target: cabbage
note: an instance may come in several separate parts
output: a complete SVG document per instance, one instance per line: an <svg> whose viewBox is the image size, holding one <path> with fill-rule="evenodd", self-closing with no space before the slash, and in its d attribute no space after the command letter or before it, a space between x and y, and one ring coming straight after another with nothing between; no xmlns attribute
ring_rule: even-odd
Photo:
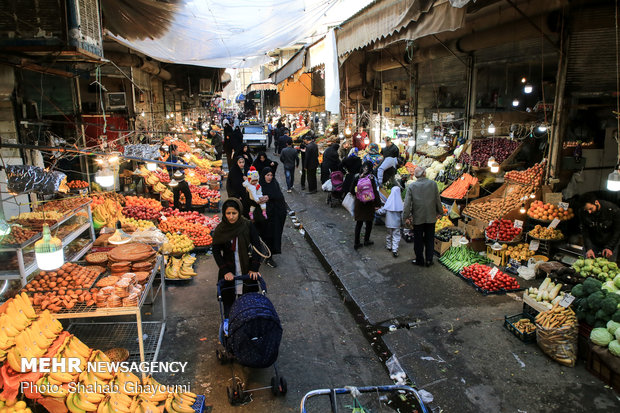
<svg viewBox="0 0 620 413"><path fill-rule="evenodd" d="M600 346L607 347L609 343L615 338L609 333L606 328L594 328L591 332L590 336L590 340L595 344Z"/></svg>
<svg viewBox="0 0 620 413"><path fill-rule="evenodd" d="M620 289L620 275L616 275L614 279L613 278L613 282L616 288Z"/></svg>
<svg viewBox="0 0 620 413"><path fill-rule="evenodd" d="M609 346L608 348L611 354L612 354L617 357L620 357L620 341L616 340L609 342Z"/></svg>
<svg viewBox="0 0 620 413"><path fill-rule="evenodd" d="M610 292L615 292L619 289L615 286L613 281L605 281L607 282L603 283L602 289L607 291Z"/></svg>
<svg viewBox="0 0 620 413"><path fill-rule="evenodd" d="M618 328L615 333L615 336L616 340L620 341L620 328Z"/></svg>
<svg viewBox="0 0 620 413"><path fill-rule="evenodd" d="M620 329L620 323L616 322L612 320L609 320L607 324L607 330L614 336L619 327Z"/></svg>

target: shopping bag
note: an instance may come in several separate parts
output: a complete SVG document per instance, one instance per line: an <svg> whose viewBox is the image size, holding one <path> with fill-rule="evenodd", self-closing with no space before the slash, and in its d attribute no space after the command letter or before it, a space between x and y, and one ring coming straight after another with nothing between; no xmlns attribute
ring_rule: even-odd
<svg viewBox="0 0 620 413"><path fill-rule="evenodd" d="M349 193L347 193L343 201L342 202L343 207L352 215L350 216L354 216L354 206L355 198Z"/></svg>
<svg viewBox="0 0 620 413"><path fill-rule="evenodd" d="M322 186L322 190L326 192L331 192L332 190L332 184L331 180L327 180Z"/></svg>

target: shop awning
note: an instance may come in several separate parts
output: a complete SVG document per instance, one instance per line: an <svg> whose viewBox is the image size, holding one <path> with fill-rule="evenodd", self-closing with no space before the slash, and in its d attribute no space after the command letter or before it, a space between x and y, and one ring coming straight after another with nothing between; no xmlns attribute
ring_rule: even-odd
<svg viewBox="0 0 620 413"><path fill-rule="evenodd" d="M311 74L305 73L301 73L297 80L293 79L285 79L282 83L278 84L278 90L280 94L280 109L282 114L295 114L302 111L320 112L324 110L325 106L325 98L315 96L311 94L312 81Z"/></svg>
<svg viewBox="0 0 620 413"><path fill-rule="evenodd" d="M366 46L400 31L412 23L420 20L422 16L430 12L433 8L446 4L462 7L466 5L469 0L382 0L373 3L360 11L342 24L336 32L338 51L338 56L342 56L348 53ZM434 32L432 28L430 33L418 34L418 38Z"/></svg>
<svg viewBox="0 0 620 413"><path fill-rule="evenodd" d="M242 93L238 95L235 99L236 102L240 102L245 101L246 98L244 94Z"/></svg>
<svg viewBox="0 0 620 413"><path fill-rule="evenodd" d="M307 50L305 46L301 49L279 69L270 75L271 78L276 85L281 83L304 67L305 61L306 52Z"/></svg>
<svg viewBox="0 0 620 413"><path fill-rule="evenodd" d="M275 83L273 83L272 79L268 79L266 80L255 82L253 82L248 85L246 89L246 95L253 91L276 90L277 90L277 87Z"/></svg>
<svg viewBox="0 0 620 413"><path fill-rule="evenodd" d="M308 49L305 66L308 71L325 64L326 59L325 38L322 39L311 45Z"/></svg>

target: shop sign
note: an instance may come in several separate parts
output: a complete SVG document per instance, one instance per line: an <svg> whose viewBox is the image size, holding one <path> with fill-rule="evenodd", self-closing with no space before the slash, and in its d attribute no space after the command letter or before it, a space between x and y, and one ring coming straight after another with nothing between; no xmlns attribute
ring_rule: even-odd
<svg viewBox="0 0 620 413"><path fill-rule="evenodd" d="M555 229L558 225L560 222L561 221L557 218L554 218L550 224L549 224L548 228L552 228Z"/></svg>
<svg viewBox="0 0 620 413"><path fill-rule="evenodd" d="M558 207L564 209L564 210L568 210L569 206L569 204L565 202L560 202L559 204L558 202Z"/></svg>

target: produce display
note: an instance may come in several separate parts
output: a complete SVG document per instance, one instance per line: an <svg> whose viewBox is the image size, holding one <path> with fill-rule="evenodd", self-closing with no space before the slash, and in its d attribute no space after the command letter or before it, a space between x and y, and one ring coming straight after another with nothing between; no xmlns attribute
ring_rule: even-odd
<svg viewBox="0 0 620 413"><path fill-rule="evenodd" d="M464 209L463 214L470 217L479 219L484 221L488 221L501 218L508 213L515 209L520 207L523 203L523 198L530 195L533 191L533 187L528 185L516 185L512 184L504 188L504 194L498 197L481 200L470 204Z"/></svg>
<svg viewBox="0 0 620 413"><path fill-rule="evenodd" d="M192 197L195 194L205 199L217 198L218 203L219 202L221 195L219 190L213 190L206 187L202 187L194 185L190 185L190 190L192 193Z"/></svg>
<svg viewBox="0 0 620 413"><path fill-rule="evenodd" d="M491 261L466 246L460 246L456 247L452 247L445 252L440 258L439 261L451 271L454 273L460 273L463 268L476 263L485 264L491 263Z"/></svg>
<svg viewBox="0 0 620 413"><path fill-rule="evenodd" d="M518 290L520 286L515 278L498 270L494 271L491 267L475 263L462 269L461 274L464 278L471 280L475 286L479 288L484 292L513 291Z"/></svg>
<svg viewBox="0 0 620 413"><path fill-rule="evenodd" d="M32 230L13 225L11 228L11 233L0 240L0 244L4 245L8 245L21 244L27 241L40 232Z"/></svg>
<svg viewBox="0 0 620 413"><path fill-rule="evenodd" d="M485 230L485 234L488 239L495 240L502 242L509 242L514 240L521 235L522 228L516 228L513 221L506 219L502 219L498 220L494 220Z"/></svg>
<svg viewBox="0 0 620 413"><path fill-rule="evenodd" d="M555 284L551 279L552 278L547 277L541 284L538 288L531 287L527 290L527 294L538 302L544 305L550 310L555 304L560 302L564 297L565 293L561 289L563 284L559 283Z"/></svg>
<svg viewBox="0 0 620 413"><path fill-rule="evenodd" d="M572 266L572 268L583 277L595 277L604 282L615 280L616 276L620 274L620 270L615 262L608 261L607 258L599 257L595 259L589 259L579 258ZM617 288L620 288L618 284Z"/></svg>
<svg viewBox="0 0 620 413"><path fill-rule="evenodd" d="M452 226L454 225L452 221L450 220L448 216L443 216L438 220L436 221L435 226L435 232L437 232L447 227Z"/></svg>
<svg viewBox="0 0 620 413"><path fill-rule="evenodd" d="M160 215L159 211L161 210L161 204L160 209L156 210L149 207L143 206L138 206L124 207L122 210L122 215L126 217L131 218L142 220L157 220Z"/></svg>
<svg viewBox="0 0 620 413"><path fill-rule="evenodd" d="M502 247L507 257L514 259L521 262L526 261L530 258L535 255L535 251L529 249L529 244L525 243L521 243L513 246L507 246L505 243Z"/></svg>
<svg viewBox="0 0 620 413"><path fill-rule="evenodd" d="M160 211L163 208L160 202L156 199L132 196L125 196L125 207L142 207L149 208L156 211Z"/></svg>
<svg viewBox="0 0 620 413"><path fill-rule="evenodd" d="M561 221L570 220L575 216L571 207L566 210L555 205L536 200L531 205L526 214L531 218L546 221L551 221L556 218Z"/></svg>
<svg viewBox="0 0 620 413"><path fill-rule="evenodd" d="M74 263L65 263L61 268L55 271L41 271L22 289L29 294L36 292L45 292L49 291L58 292L59 297L68 294L66 290L90 288L95 280L101 274L89 267L83 267Z"/></svg>
<svg viewBox="0 0 620 413"><path fill-rule="evenodd" d="M134 232L140 229L145 229L155 227L155 225L152 221L132 218L123 217L120 220L122 228L125 232Z"/></svg>
<svg viewBox="0 0 620 413"><path fill-rule="evenodd" d="M564 267L559 269L552 272L551 277L557 282L562 282L565 286L568 285L573 286L582 282L583 280L578 272L574 269L570 267Z"/></svg>
<svg viewBox="0 0 620 413"><path fill-rule="evenodd" d="M165 137L164 139L164 143L168 146L174 144L179 152L183 153L192 151L192 148L184 141L183 140L170 137Z"/></svg>
<svg viewBox="0 0 620 413"><path fill-rule="evenodd" d="M531 322L531 320L527 318L523 318L516 321L518 322L513 323L513 326L522 333L525 334L529 334L535 332L536 328L535 324Z"/></svg>
<svg viewBox="0 0 620 413"><path fill-rule="evenodd" d="M538 314L535 319L536 324L546 328L561 328L573 325L577 323L577 318L574 311L570 308L563 307L556 303L552 307L550 310Z"/></svg>
<svg viewBox="0 0 620 413"><path fill-rule="evenodd" d="M183 234L179 234L167 233L166 236L167 240L163 246L163 254L179 254L189 252L194 249L194 245L191 240L187 235Z"/></svg>
<svg viewBox="0 0 620 413"><path fill-rule="evenodd" d="M435 233L435 238L443 242L447 242L451 240L453 236L460 236L464 235L464 234L462 230L458 228L444 228Z"/></svg>
<svg viewBox="0 0 620 413"><path fill-rule="evenodd" d="M114 192L109 192L105 193L97 194L92 194L90 197L92 201L91 207L94 209L95 206L103 204L108 199L110 199L122 206L125 202L125 197L121 194Z"/></svg>
<svg viewBox="0 0 620 413"><path fill-rule="evenodd" d="M201 184L200 178L196 176L194 172L192 170L185 175L185 180L188 184L196 186Z"/></svg>
<svg viewBox="0 0 620 413"><path fill-rule="evenodd" d="M159 180L161 182L165 184L169 183L171 180L171 179L167 171L168 170L162 169L154 172L153 173Z"/></svg>
<svg viewBox="0 0 620 413"><path fill-rule="evenodd" d="M429 144L425 143L416 147L416 151L423 154L433 157L438 157L443 155L447 153L448 148L437 146L427 145Z"/></svg>
<svg viewBox="0 0 620 413"><path fill-rule="evenodd" d="M612 293L602 289L603 284L595 278L589 277L584 282L573 287L570 293L577 298L573 304L576 309L576 313L579 320L583 320L588 324L594 328L606 326L606 323L610 320L620 323L620 294Z"/></svg>
<svg viewBox="0 0 620 413"><path fill-rule="evenodd" d="M519 147L520 143L514 140L506 138L487 138L483 139L473 139L472 144L471 155L465 152L460 154L459 161L477 167L487 167L488 161L490 157L494 157L496 162L500 164L510 157L515 150Z"/></svg>
<svg viewBox="0 0 620 413"><path fill-rule="evenodd" d="M99 204L92 209L93 222L96 228L106 226L111 227L115 227L117 221L122 218L122 208L118 201L108 198L106 198L103 203Z"/></svg>
<svg viewBox="0 0 620 413"><path fill-rule="evenodd" d="M196 211L179 211L178 209L166 208L161 211L161 213L165 218L172 217L179 217L190 223L195 223L203 225L208 225L209 221L209 218L203 215Z"/></svg>
<svg viewBox="0 0 620 413"><path fill-rule="evenodd" d="M528 232L528 235L534 238L542 240L560 240L564 238L563 233L559 229L555 228L550 228L539 225L536 225L533 229Z"/></svg>
<svg viewBox="0 0 620 413"><path fill-rule="evenodd" d="M97 283L102 286L93 296L96 306L102 308L133 307L138 306L141 297L144 291L144 287L138 281L137 274L133 273L126 273L121 276L110 276L101 280L102 281L107 280L106 285ZM148 272L146 272L147 277L143 277L143 282L148 279Z"/></svg>
<svg viewBox="0 0 620 413"><path fill-rule="evenodd" d="M591 332L590 336L590 340L595 344L603 347L607 347L610 353L616 357L620 357L620 323L610 320L605 327L594 328Z"/></svg>
<svg viewBox="0 0 620 413"><path fill-rule="evenodd" d="M51 212L58 212L62 214L66 214L86 204L90 200L87 198L77 198L73 197L73 198L60 199L56 200L48 201L36 207L36 211L45 211L46 215Z"/></svg>
<svg viewBox="0 0 620 413"><path fill-rule="evenodd" d="M200 158L194 154L191 154L189 158L189 162L192 163L198 167L204 169L209 169L213 167L220 167L222 166L222 162L221 160L213 161L209 161L208 159L204 159Z"/></svg>
<svg viewBox="0 0 620 413"><path fill-rule="evenodd" d="M209 228L200 224L190 222L181 217L172 216L164 220L161 221L158 227L162 232L167 232L172 233L181 232L189 237L194 246L206 246L211 245L212 241Z"/></svg>
<svg viewBox="0 0 620 413"><path fill-rule="evenodd" d="M529 185L538 186L542 183L542 179L544 171L544 161L543 163L537 164L528 169L524 171L508 171L504 176L505 181L511 181Z"/></svg>
<svg viewBox="0 0 620 413"><path fill-rule="evenodd" d="M465 173L458 179L457 179L441 193L442 197L453 199L460 199L464 198L472 186L478 183L478 179L474 177L467 173Z"/></svg>
<svg viewBox="0 0 620 413"><path fill-rule="evenodd" d="M188 254L184 254L181 258L170 257L166 266L165 272L166 278L171 279L190 279L198 274L192 268L196 258Z"/></svg>
<svg viewBox="0 0 620 413"><path fill-rule="evenodd" d="M88 188L89 186L88 182L87 182L80 180L74 180L67 183L67 186L72 189L79 189Z"/></svg>

